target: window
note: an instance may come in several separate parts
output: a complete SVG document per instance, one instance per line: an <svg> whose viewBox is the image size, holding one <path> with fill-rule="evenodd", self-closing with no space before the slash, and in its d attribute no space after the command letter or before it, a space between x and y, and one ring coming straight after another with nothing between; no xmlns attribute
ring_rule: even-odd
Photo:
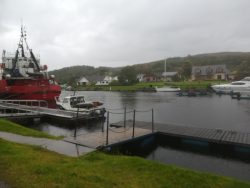
<svg viewBox="0 0 250 188"><path fill-rule="evenodd" d="M207 67L206 70L207 75L208 74L212 74L213 73L213 69L211 67Z"/></svg>
<svg viewBox="0 0 250 188"><path fill-rule="evenodd" d="M199 68L195 68L195 74L201 74L201 69Z"/></svg>
<svg viewBox="0 0 250 188"><path fill-rule="evenodd" d="M64 98L63 103L68 103L68 99L66 98Z"/></svg>
<svg viewBox="0 0 250 188"><path fill-rule="evenodd" d="M224 72L222 67L217 67L216 69L216 73L223 73Z"/></svg>
<svg viewBox="0 0 250 188"><path fill-rule="evenodd" d="M241 82L232 82L231 85L245 85L245 83Z"/></svg>

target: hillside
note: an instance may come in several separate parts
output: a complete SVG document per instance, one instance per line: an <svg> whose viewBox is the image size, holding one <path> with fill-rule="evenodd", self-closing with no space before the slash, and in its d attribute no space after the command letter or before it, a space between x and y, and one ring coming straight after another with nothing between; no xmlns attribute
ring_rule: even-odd
<svg viewBox="0 0 250 188"><path fill-rule="evenodd" d="M184 62L189 62L193 65L206 65L221 64L225 64L229 70L233 72L234 71L239 73L238 77L250 76L250 52L222 52L218 53L213 53L193 55L189 55L185 57L175 57L166 59L166 67L167 71L178 71L182 66ZM83 65L84 66L76 66L68 67L57 70L51 71L50 74L54 74L60 83L69 83L69 84L73 83L82 76L98 74L99 75L117 75L122 67L118 68L105 67L101 67L95 68L91 66L87 66ZM156 61L140 64L133 65L137 73L160 73L164 71L164 60L156 60Z"/></svg>
<svg viewBox="0 0 250 188"><path fill-rule="evenodd" d="M81 65L83 66L78 66L66 67L58 70L50 71L49 74L52 74L56 76L56 80L58 80L60 84L61 83L66 83L71 84L75 83L75 81L79 79L83 76L96 75L112 75L117 73L119 69L116 68L102 67L95 68L91 66Z"/></svg>

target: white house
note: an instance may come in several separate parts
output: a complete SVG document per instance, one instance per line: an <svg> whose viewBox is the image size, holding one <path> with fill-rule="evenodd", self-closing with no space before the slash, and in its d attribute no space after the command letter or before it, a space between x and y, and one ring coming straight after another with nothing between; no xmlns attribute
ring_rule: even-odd
<svg viewBox="0 0 250 188"><path fill-rule="evenodd" d="M108 85L113 81L118 81L118 77L116 76L117 77L105 76L103 80L97 81L96 85Z"/></svg>
<svg viewBox="0 0 250 188"><path fill-rule="evenodd" d="M87 85L91 82L85 77L82 77L78 80L77 85Z"/></svg>
<svg viewBox="0 0 250 188"><path fill-rule="evenodd" d="M137 75L137 79L139 82L143 82L144 80L144 75L146 74L139 74Z"/></svg>

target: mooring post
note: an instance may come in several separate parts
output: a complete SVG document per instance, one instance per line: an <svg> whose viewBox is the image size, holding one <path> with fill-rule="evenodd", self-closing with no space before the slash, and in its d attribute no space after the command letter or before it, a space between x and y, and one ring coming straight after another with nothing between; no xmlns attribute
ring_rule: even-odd
<svg viewBox="0 0 250 188"><path fill-rule="evenodd" d="M78 120L79 110L79 106L77 109L77 113L76 117Z"/></svg>
<svg viewBox="0 0 250 188"><path fill-rule="evenodd" d="M154 132L154 109L152 107L152 132Z"/></svg>
<svg viewBox="0 0 250 188"><path fill-rule="evenodd" d="M134 110L133 113L133 129L132 138L134 138L135 126L135 114L136 110Z"/></svg>
<svg viewBox="0 0 250 188"><path fill-rule="evenodd" d="M77 111L76 118L74 122L75 124L74 137L75 139L76 137L77 127L77 123L79 111L79 107L78 106Z"/></svg>
<svg viewBox="0 0 250 188"><path fill-rule="evenodd" d="M75 127L74 134L74 138L76 138L77 126L77 121L76 120L74 121Z"/></svg>
<svg viewBox="0 0 250 188"><path fill-rule="evenodd" d="M20 99L18 102L18 107L21 107L20 106ZM17 113L19 113L19 108L18 108Z"/></svg>
<svg viewBox="0 0 250 188"><path fill-rule="evenodd" d="M124 112L124 129L126 126L126 107L125 105Z"/></svg>
<svg viewBox="0 0 250 188"><path fill-rule="evenodd" d="M102 132L104 132L104 128L105 120L103 116L101 123L102 121Z"/></svg>
<svg viewBox="0 0 250 188"><path fill-rule="evenodd" d="M106 133L106 145L108 145L108 141L109 131L109 110L107 113L107 126L106 130L107 128Z"/></svg>

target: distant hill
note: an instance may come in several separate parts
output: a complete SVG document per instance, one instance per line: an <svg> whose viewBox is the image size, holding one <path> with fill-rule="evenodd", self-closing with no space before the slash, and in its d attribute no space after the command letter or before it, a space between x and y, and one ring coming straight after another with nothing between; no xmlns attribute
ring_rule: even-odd
<svg viewBox="0 0 250 188"><path fill-rule="evenodd" d="M100 67L96 68L91 66L81 65L83 66L78 66L66 67L61 69L50 71L49 74L52 74L56 76L56 80L60 81L58 82L63 84L65 83L72 84L74 83L83 76L98 75L111 75L111 76L115 74L119 71L119 68Z"/></svg>
<svg viewBox="0 0 250 188"><path fill-rule="evenodd" d="M226 65L228 69L232 71L237 70L237 67L242 63L246 63L246 62L250 64L250 52L222 52L218 53L213 53L203 54L193 55L189 55L185 57L175 57L166 59L167 69L167 71L177 71L180 66L185 62L191 62L193 66L194 65L196 66L199 65L207 65L224 64ZM149 68L155 72L162 72L164 69L164 61L166 60L158 60L156 61L151 62L144 64L140 64L134 65L139 69L146 66L151 67Z"/></svg>
<svg viewBox="0 0 250 188"><path fill-rule="evenodd" d="M221 64L225 64L230 71L234 71L239 73L241 75L238 77L250 76L250 52L221 52L219 53L209 53L205 54L189 55L185 57L175 57L166 59L166 67L167 71L179 71L184 62L189 62L193 65L208 65ZM54 74L59 82L64 83L73 83L82 76L87 75L91 75L95 74L102 75L117 75L119 71L122 67L118 68L105 67L101 67L95 68L91 66L87 66L83 65L84 66L76 66L68 67L57 70L51 71L50 74ZM133 65L137 73L160 73L164 71L164 65L165 60L164 59L158 60L151 62L140 64Z"/></svg>

